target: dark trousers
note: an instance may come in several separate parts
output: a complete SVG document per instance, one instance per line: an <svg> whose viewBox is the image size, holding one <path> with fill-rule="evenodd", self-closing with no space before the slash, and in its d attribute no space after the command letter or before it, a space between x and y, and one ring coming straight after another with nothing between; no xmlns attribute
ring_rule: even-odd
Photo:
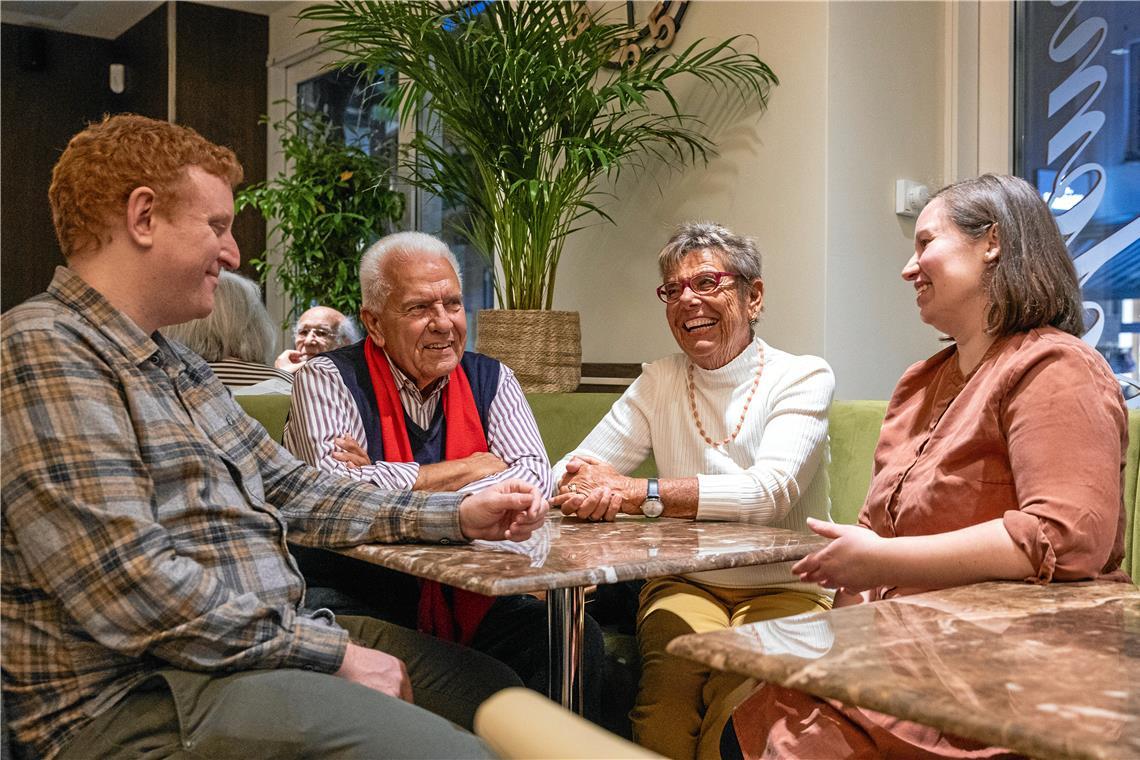
<svg viewBox="0 0 1140 760"><path fill-rule="evenodd" d="M90 758L125 760L220 758L284 759L317 758L486 758L492 755L476 737L459 727L470 728L476 707L497 690L519 684L517 677L499 662L465 648L381 621L347 616L338 620L355 641L398 657L406 662L416 705L410 704L332 675L296 669L257 670L228 673L203 673L172 669L159 670L106 712L99 715L66 745L59 760Z"/></svg>
<svg viewBox="0 0 1140 760"><path fill-rule="evenodd" d="M337 614L366 615L415 629L418 600L418 581L409 575L322 550L290 546L309 585L304 603L309 609L326 608ZM546 603L531 596L508 596L497 598L477 630L470 647L508 665L528 687L545 695L548 689L548 627ZM583 715L599 725L602 720L602 697L605 687L606 662L603 635L597 623L587 613L583 639Z"/></svg>

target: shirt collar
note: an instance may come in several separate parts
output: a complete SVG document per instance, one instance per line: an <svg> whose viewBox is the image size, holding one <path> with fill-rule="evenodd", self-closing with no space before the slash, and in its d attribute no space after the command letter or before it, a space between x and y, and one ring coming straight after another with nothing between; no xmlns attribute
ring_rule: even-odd
<svg viewBox="0 0 1140 760"><path fill-rule="evenodd" d="M413 379L397 366L385 350L385 356L388 362L397 385L407 392L411 393L413 398L418 399L420 403L425 403L433 397L439 394L449 381L449 376L444 376L434 381L421 391Z"/></svg>
<svg viewBox="0 0 1140 760"><path fill-rule="evenodd" d="M100 293L89 285L76 273L64 266L58 266L46 292L62 303L80 314L111 341L119 347L125 356L137 365L144 363L161 350L159 344L127 316L117 309Z"/></svg>

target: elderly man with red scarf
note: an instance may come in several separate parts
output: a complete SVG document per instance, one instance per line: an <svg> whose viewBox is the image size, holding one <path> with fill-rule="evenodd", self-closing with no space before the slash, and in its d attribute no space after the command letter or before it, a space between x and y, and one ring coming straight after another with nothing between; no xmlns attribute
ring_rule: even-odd
<svg viewBox="0 0 1140 760"><path fill-rule="evenodd" d="M296 373L284 444L295 456L324 470L367 481L385 489L474 492L508 479L523 479L550 493L550 466L532 413L513 371L496 360L464 349L467 329L457 261L445 243L424 233L402 232L382 238L364 254L360 267L363 304L360 316L368 334L364 341L314 357ZM530 596L492 598L429 582L321 550L292 547L310 585L307 606L327 607L340 614L367 614L468 645L510 665L529 687L545 692L547 683L547 623L545 603ZM587 615L583 676L585 716L599 720L604 654L600 629Z"/></svg>

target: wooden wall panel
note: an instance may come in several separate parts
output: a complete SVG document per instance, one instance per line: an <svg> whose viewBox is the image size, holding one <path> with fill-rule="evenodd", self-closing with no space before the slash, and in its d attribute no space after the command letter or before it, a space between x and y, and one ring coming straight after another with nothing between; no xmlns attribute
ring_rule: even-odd
<svg viewBox="0 0 1140 760"><path fill-rule="evenodd" d="M137 23L115 41L115 52L116 62L125 64L128 69L127 91L118 99L117 110L134 113L157 119L168 119L168 73L167 6L160 6Z"/></svg>
<svg viewBox="0 0 1140 760"><path fill-rule="evenodd" d="M147 16L115 41L4 24L0 44L0 74L2 97L0 108L0 142L2 186L0 193L0 310L6 310L45 289L56 266L64 263L52 227L47 195L52 168L71 137L89 123L108 113L132 112L156 118L167 118L167 75L166 10L163 6ZM127 90L119 96L109 91L109 64L122 63L128 67Z"/></svg>
<svg viewBox="0 0 1140 760"><path fill-rule="evenodd" d="M0 44L0 138L2 189L0 208L0 310L5 310L44 290L61 258L54 235L47 198L51 170L70 137L105 113L134 112L154 118L168 118L168 7L164 4L114 41L4 24ZM266 174L266 127L258 122L267 101L268 19L264 16L191 3L175 3L176 76L175 121L193 128L215 142L231 147L244 165L246 182L262 181ZM265 224L256 212L246 211L235 222L235 233L247 272L249 259L265 250ZM121 96L109 92L108 65L121 62L128 67L127 90Z"/></svg>
<svg viewBox="0 0 1140 760"><path fill-rule="evenodd" d="M0 177L0 309L5 311L46 288L56 266L63 263L54 234L47 198L51 170L70 138L88 122L114 107L107 81L112 54L112 41L6 24L0 26Z"/></svg>
<svg viewBox="0 0 1140 760"><path fill-rule="evenodd" d="M177 2L176 7L176 122L193 128L209 139L233 149L243 165L246 183L264 181L266 174L266 127L259 122L267 103L268 17L188 2ZM253 273L247 263L265 249L265 222L254 210L245 210L235 222L234 233L241 251L244 272Z"/></svg>

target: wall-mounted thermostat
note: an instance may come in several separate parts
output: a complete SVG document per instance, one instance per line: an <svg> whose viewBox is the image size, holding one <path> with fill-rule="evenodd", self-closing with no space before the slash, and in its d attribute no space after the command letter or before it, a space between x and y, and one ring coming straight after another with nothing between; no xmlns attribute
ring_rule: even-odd
<svg viewBox="0 0 1140 760"><path fill-rule="evenodd" d="M913 218L917 217L930 198L930 193L926 185L911 180L899 179L896 184L895 214Z"/></svg>

